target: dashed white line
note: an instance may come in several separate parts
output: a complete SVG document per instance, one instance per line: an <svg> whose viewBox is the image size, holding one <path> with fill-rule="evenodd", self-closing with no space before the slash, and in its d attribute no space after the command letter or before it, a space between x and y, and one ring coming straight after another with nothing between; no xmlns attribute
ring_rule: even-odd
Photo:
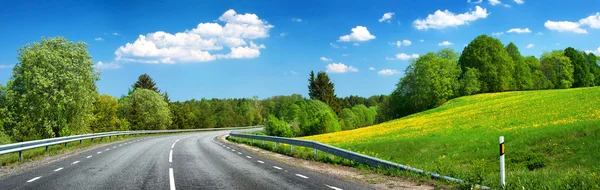
<svg viewBox="0 0 600 190"><path fill-rule="evenodd" d="M343 189L336 187L325 184L325 186L326 186L332 189L337 190L343 190Z"/></svg>
<svg viewBox="0 0 600 190"><path fill-rule="evenodd" d="M296 176L306 179L308 179L308 177L300 174L295 174Z"/></svg>
<svg viewBox="0 0 600 190"><path fill-rule="evenodd" d="M79 163L81 161L76 161L71 164L73 165Z"/></svg>
<svg viewBox="0 0 600 190"><path fill-rule="evenodd" d="M231 148L227 147L225 148L229 149Z"/></svg>
<svg viewBox="0 0 600 190"><path fill-rule="evenodd" d="M60 167L62 168L55 169L54 171L56 172L62 170L64 168Z"/></svg>
<svg viewBox="0 0 600 190"><path fill-rule="evenodd" d="M175 184L173 170L172 168L169 168L169 172L170 186L170 190L175 190Z"/></svg>
<svg viewBox="0 0 600 190"><path fill-rule="evenodd" d="M282 170L282 168L277 166L273 166L273 168L280 170Z"/></svg>
<svg viewBox="0 0 600 190"><path fill-rule="evenodd" d="M103 151L99 151L98 153L97 151L97 154L101 154L102 152Z"/></svg>
<svg viewBox="0 0 600 190"><path fill-rule="evenodd" d="M89 156L85 157L87 158L91 158L93 156L91 155Z"/></svg>
<svg viewBox="0 0 600 190"><path fill-rule="evenodd" d="M111 149L105 149L105 151L109 151Z"/></svg>
<svg viewBox="0 0 600 190"><path fill-rule="evenodd" d="M243 154L240 152L238 152L238 154Z"/></svg>
<svg viewBox="0 0 600 190"><path fill-rule="evenodd" d="M251 159L253 157L247 156L245 156L249 159Z"/></svg>
<svg viewBox="0 0 600 190"><path fill-rule="evenodd" d="M113 149L117 147L115 146L113 146Z"/></svg>
<svg viewBox="0 0 600 190"><path fill-rule="evenodd" d="M34 181L42 177L40 176L33 178L27 181L29 183Z"/></svg>
<svg viewBox="0 0 600 190"><path fill-rule="evenodd" d="M256 161L262 164L266 163L260 160Z"/></svg>
<svg viewBox="0 0 600 190"><path fill-rule="evenodd" d="M232 148L231 151L235 152L234 148L233 150Z"/></svg>
<svg viewBox="0 0 600 190"><path fill-rule="evenodd" d="M172 156L173 150L170 150L169 158L169 162L172 162Z"/></svg>

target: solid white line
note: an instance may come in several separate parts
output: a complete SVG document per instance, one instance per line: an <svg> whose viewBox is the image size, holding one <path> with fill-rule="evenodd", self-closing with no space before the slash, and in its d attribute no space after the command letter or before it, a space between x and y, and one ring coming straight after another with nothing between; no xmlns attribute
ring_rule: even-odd
<svg viewBox="0 0 600 190"><path fill-rule="evenodd" d="M263 164L264 164L264 162L260 160L256 161Z"/></svg>
<svg viewBox="0 0 600 190"><path fill-rule="evenodd" d="M332 189L337 190L343 190L343 189L336 187L325 184L325 186L326 186Z"/></svg>
<svg viewBox="0 0 600 190"><path fill-rule="evenodd" d="M169 158L169 162L172 162L172 156L173 150L170 150Z"/></svg>
<svg viewBox="0 0 600 190"><path fill-rule="evenodd" d="M169 168L169 172L170 186L170 190L175 190L175 184L173 170L172 168Z"/></svg>
<svg viewBox="0 0 600 190"><path fill-rule="evenodd" d="M62 170L64 168L60 167L62 168L55 169L54 171L56 172Z"/></svg>
<svg viewBox="0 0 600 190"><path fill-rule="evenodd" d="M238 152L238 154L243 154L240 152Z"/></svg>
<svg viewBox="0 0 600 190"><path fill-rule="evenodd" d="M173 149L177 141L173 143L171 147L171 149Z"/></svg>
<svg viewBox="0 0 600 190"><path fill-rule="evenodd" d="M308 177L300 174L295 174L296 176L306 179L308 179Z"/></svg>
<svg viewBox="0 0 600 190"><path fill-rule="evenodd" d="M101 154L102 152L103 151L99 151L98 153L97 151L97 154Z"/></svg>
<svg viewBox="0 0 600 190"><path fill-rule="evenodd" d="M32 182L42 177L40 176L33 178L27 181L28 183L31 182Z"/></svg>
<svg viewBox="0 0 600 190"><path fill-rule="evenodd" d="M91 158L93 156L91 155L89 156L85 157L87 158Z"/></svg>
<svg viewBox="0 0 600 190"><path fill-rule="evenodd" d="M274 166L272 167L280 170L281 170L283 169L277 166Z"/></svg>
<svg viewBox="0 0 600 190"><path fill-rule="evenodd" d="M174 142L177 142L181 139L178 139Z"/></svg>
<svg viewBox="0 0 600 190"><path fill-rule="evenodd" d="M81 161L76 161L71 164L76 164L80 162Z"/></svg>

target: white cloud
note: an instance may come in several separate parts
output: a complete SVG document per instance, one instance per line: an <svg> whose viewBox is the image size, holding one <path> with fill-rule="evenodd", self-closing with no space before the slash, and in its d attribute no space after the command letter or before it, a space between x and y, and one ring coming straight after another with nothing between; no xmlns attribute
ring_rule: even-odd
<svg viewBox="0 0 600 190"><path fill-rule="evenodd" d="M117 61L148 63L202 62L211 61L218 59L246 59L255 58L260 55L260 49L266 48L263 44L259 45L255 44L252 40L265 38L269 37L269 29L274 27L263 20L261 20L257 15L248 13L244 14L237 14L234 10L230 9L218 18L224 25L217 23L199 23L196 28L173 34L161 31L154 32L144 35L139 35L135 42L120 46L115 52ZM216 51L223 50L226 46L231 51L227 54L216 54L212 55L209 51Z"/></svg>
<svg viewBox="0 0 600 190"><path fill-rule="evenodd" d="M520 4L524 4L525 3L524 0L514 0L515 3Z"/></svg>
<svg viewBox="0 0 600 190"><path fill-rule="evenodd" d="M530 28L523 28L525 29L519 28L513 28L511 29L510 29L506 32L509 33L530 33L532 32L528 29Z"/></svg>
<svg viewBox="0 0 600 190"><path fill-rule="evenodd" d="M353 46L359 46L359 44L357 43L353 43Z"/></svg>
<svg viewBox="0 0 600 190"><path fill-rule="evenodd" d="M381 70L377 73L380 75L388 76L390 75L394 75L400 73L397 70L393 69L384 69L382 70Z"/></svg>
<svg viewBox="0 0 600 190"><path fill-rule="evenodd" d="M502 4L500 0L489 0L489 4L493 6L497 5Z"/></svg>
<svg viewBox="0 0 600 190"><path fill-rule="evenodd" d="M376 69L373 67L369 67L369 71L370 70L372 71Z"/></svg>
<svg viewBox="0 0 600 190"><path fill-rule="evenodd" d="M560 32L571 32L583 34L587 33L587 30L580 28L581 25L579 23L566 21L553 21L547 20L544 24L544 26L550 30L554 30Z"/></svg>
<svg viewBox="0 0 600 190"><path fill-rule="evenodd" d="M331 58L321 57L320 60L326 62L332 61L332 59Z"/></svg>
<svg viewBox="0 0 600 190"><path fill-rule="evenodd" d="M541 32L537 32L536 35L543 35L543 33Z"/></svg>
<svg viewBox="0 0 600 190"><path fill-rule="evenodd" d="M351 28L352 33L348 35L340 36L338 41L346 42L353 41L358 41L358 42L362 41L366 41L371 40L377 38L373 35L371 35L367 28L363 26L358 26L352 29Z"/></svg>
<svg viewBox="0 0 600 190"><path fill-rule="evenodd" d="M472 3L477 4L482 3L483 0L471 1L473 0L467 0L468 3Z"/></svg>
<svg viewBox="0 0 600 190"><path fill-rule="evenodd" d="M535 44L529 44L525 47L529 49L530 48L536 47L535 46Z"/></svg>
<svg viewBox="0 0 600 190"><path fill-rule="evenodd" d="M593 53L597 56L600 55L600 47L597 47L599 48L594 51L595 50L587 50L584 52L589 53Z"/></svg>
<svg viewBox="0 0 600 190"><path fill-rule="evenodd" d="M454 43L452 43L448 41L444 41L440 43L438 43L438 46L449 46L453 44Z"/></svg>
<svg viewBox="0 0 600 190"><path fill-rule="evenodd" d="M389 44L396 45L398 47L400 47L404 45L405 46L409 46L413 43L409 40L404 40L400 41L396 41L395 43L393 42Z"/></svg>
<svg viewBox="0 0 600 190"><path fill-rule="evenodd" d="M292 75L296 75L297 73L295 71L291 70L290 72Z"/></svg>
<svg viewBox="0 0 600 190"><path fill-rule="evenodd" d="M422 40L421 38L420 42L424 42L423 38Z"/></svg>
<svg viewBox="0 0 600 190"><path fill-rule="evenodd" d="M579 20L579 23L582 25L586 25L590 27L590 28L599 29L600 29L600 12L599 12L594 15L589 16L583 19Z"/></svg>
<svg viewBox="0 0 600 190"><path fill-rule="evenodd" d="M93 39L96 41L104 41L104 39L100 37L97 37Z"/></svg>
<svg viewBox="0 0 600 190"><path fill-rule="evenodd" d="M414 27L420 30L425 30L430 28L437 29L442 29L448 27L454 27L466 24L470 24L468 23L474 20L486 18L489 14L486 9L479 7L481 6L476 6L475 10L473 11L460 14L455 14L447 10L444 11L438 10L433 14L429 14L425 20L418 19L413 22Z"/></svg>
<svg viewBox="0 0 600 190"><path fill-rule="evenodd" d="M419 55L417 54L413 54L415 53L408 55L410 54L400 53L398 54L396 54L394 58L386 57L386 60L401 60L406 61L406 60L419 58Z"/></svg>
<svg viewBox="0 0 600 190"><path fill-rule="evenodd" d="M10 64L6 65L0 65L0 69L9 69L14 67L14 64Z"/></svg>
<svg viewBox="0 0 600 190"><path fill-rule="evenodd" d="M500 36L504 34L504 32L494 32L493 31L492 36Z"/></svg>
<svg viewBox="0 0 600 190"><path fill-rule="evenodd" d="M295 22L301 22L304 21L300 18L292 18L292 21Z"/></svg>
<svg viewBox="0 0 600 190"><path fill-rule="evenodd" d="M121 35L120 34L116 32L113 32L112 35L117 36Z"/></svg>
<svg viewBox="0 0 600 190"><path fill-rule="evenodd" d="M339 48L339 46L338 45L334 43L330 43L330 46L333 48Z"/></svg>
<svg viewBox="0 0 600 190"><path fill-rule="evenodd" d="M386 14L385 12L381 19L379 19L379 22L388 22L388 23L390 22L392 18L395 13L393 12L387 12Z"/></svg>
<svg viewBox="0 0 600 190"><path fill-rule="evenodd" d="M283 32L278 35L281 37L283 37L288 36L286 35L288 34Z"/></svg>
<svg viewBox="0 0 600 190"><path fill-rule="evenodd" d="M351 55L349 54L343 54L341 55L345 57Z"/></svg>
<svg viewBox="0 0 600 190"><path fill-rule="evenodd" d="M346 64L340 63L331 63L326 66L326 70L327 72L336 73L356 72L358 72L358 69L354 67L345 65Z"/></svg>
<svg viewBox="0 0 600 190"><path fill-rule="evenodd" d="M104 63L100 61L98 61L93 67L97 69L116 69L121 68L121 65L120 65L116 63L110 62L112 63Z"/></svg>

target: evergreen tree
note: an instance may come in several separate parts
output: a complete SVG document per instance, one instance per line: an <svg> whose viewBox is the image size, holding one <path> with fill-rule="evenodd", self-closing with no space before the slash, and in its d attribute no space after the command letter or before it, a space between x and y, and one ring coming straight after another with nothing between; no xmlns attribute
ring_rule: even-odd
<svg viewBox="0 0 600 190"><path fill-rule="evenodd" d="M309 94L311 99L319 100L325 103L331 107L336 113L340 113L341 109L339 102L335 94L334 84L330 80L330 79L326 73L322 71L318 73L316 79L314 76L314 72L311 71L309 82Z"/></svg>
<svg viewBox="0 0 600 190"><path fill-rule="evenodd" d="M156 83L153 80L148 74L144 73L138 77L138 81L135 81L137 82L133 84L132 89L133 87L132 91L133 91L139 88L146 89L154 91L158 93L160 93L160 90L156 87Z"/></svg>

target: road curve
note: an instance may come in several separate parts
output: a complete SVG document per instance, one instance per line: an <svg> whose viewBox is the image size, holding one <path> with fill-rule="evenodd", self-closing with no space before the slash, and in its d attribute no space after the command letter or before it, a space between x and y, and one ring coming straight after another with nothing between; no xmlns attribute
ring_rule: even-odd
<svg viewBox="0 0 600 190"><path fill-rule="evenodd" d="M0 180L0 189L175 189L296 189L327 189L331 190L350 189L371 189L371 187L359 183L347 181L328 175L274 161L227 143L223 143L216 140L217 136L229 133L229 131L215 131L150 137L135 139L119 142L110 146L89 150L63 160L17 175L5 177Z"/></svg>

